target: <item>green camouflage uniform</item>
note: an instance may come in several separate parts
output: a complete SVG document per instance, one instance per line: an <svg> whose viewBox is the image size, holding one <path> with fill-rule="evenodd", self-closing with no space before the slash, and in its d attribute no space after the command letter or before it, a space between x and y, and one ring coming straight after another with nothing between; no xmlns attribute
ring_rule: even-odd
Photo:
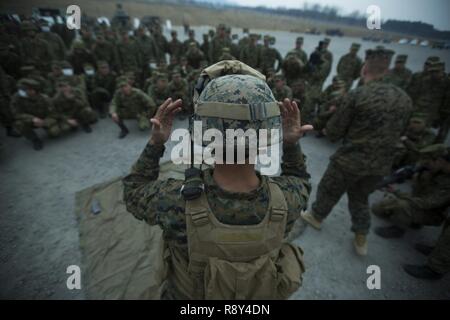
<svg viewBox="0 0 450 320"><path fill-rule="evenodd" d="M58 119L66 122L70 119L74 119L78 121L81 125L86 125L91 124L97 121L97 117L91 108L87 105L85 101L75 95L73 98L66 98L60 91L52 100L55 111L58 115Z"/></svg>
<svg viewBox="0 0 450 320"><path fill-rule="evenodd" d="M375 80L350 92L340 108L329 121L326 128L327 137L332 141L337 141L344 137L344 145L340 147L332 157L327 169L319 184L316 199L312 206L312 213L319 221L325 219L345 192L347 192L349 201L349 209L352 219L352 231L359 234L367 234L370 227L370 215L368 203L369 194L373 192L376 185L382 177L390 172L395 146L405 128L412 108L410 98L400 89L391 85L384 84L379 80ZM389 57L390 53L383 50L368 51L368 58Z"/></svg>
<svg viewBox="0 0 450 320"><path fill-rule="evenodd" d="M414 110L418 112L427 114L427 120L428 124L434 127L439 126L440 115L445 98L447 87L447 76L442 76L438 78L432 76L432 73L439 72L440 70L439 62L435 62L430 65L429 70L413 75L412 79L407 89L407 91L413 102Z"/></svg>
<svg viewBox="0 0 450 320"><path fill-rule="evenodd" d="M177 39L173 39L169 42L168 43L168 52L172 58L172 56L173 56L177 58L178 61L179 59L183 53L183 44Z"/></svg>
<svg viewBox="0 0 450 320"><path fill-rule="evenodd" d="M161 90L157 87L156 82L160 79L164 79L162 80L168 81L168 77L164 74L160 74L155 77L155 82L154 84L149 86L148 88L148 92L147 92L150 98L154 101L157 106L160 106L165 100L171 96L170 90L168 84L164 90Z"/></svg>
<svg viewBox="0 0 450 320"><path fill-rule="evenodd" d="M302 61L304 65L306 65L308 61L308 57L306 53L301 47L303 45L303 41L304 41L303 37L297 37L296 42L296 47L288 52L286 55L287 58L289 55L293 55L295 56Z"/></svg>
<svg viewBox="0 0 450 320"><path fill-rule="evenodd" d="M110 71L110 73L106 75L103 75L98 72L95 75L93 79L91 91L91 96L92 106L99 110L102 113L106 112L106 107L111 100L114 94L116 87L116 79L117 75L114 72Z"/></svg>
<svg viewBox="0 0 450 320"><path fill-rule="evenodd" d="M34 97L22 97L17 93L12 96L10 108L13 115L14 123L14 128L26 138L32 140L35 135L33 131L35 127L32 120L36 117L44 120L44 129L47 133L49 137L57 137L70 128L59 120L59 115L56 113L48 96L39 93ZM22 83L30 83L36 89L38 89L38 84L35 80L22 79L18 85L20 89Z"/></svg>
<svg viewBox="0 0 450 320"><path fill-rule="evenodd" d="M132 88L131 94L126 95L122 92L121 88L116 90L110 106L110 113L117 113L120 119L137 119L139 127L141 130L150 128L149 120L154 114L156 110L156 106L155 102L142 91L136 88Z"/></svg>
<svg viewBox="0 0 450 320"><path fill-rule="evenodd" d="M361 70L362 64L362 60L358 57L356 53L359 48L359 44L353 44L352 47L353 52L348 53L341 57L337 66L337 73L340 79L346 82L347 86L347 90L351 88L353 81L359 78Z"/></svg>
<svg viewBox="0 0 450 320"><path fill-rule="evenodd" d="M263 72L265 75L269 68L274 68L275 62L278 61L277 67L275 70L277 73L281 68L281 67L283 60L278 50L272 47L267 46L263 46L260 51L260 68Z"/></svg>
<svg viewBox="0 0 450 320"><path fill-rule="evenodd" d="M184 79L180 79L182 80L178 83L175 83L173 80L169 82L168 89L171 97L173 101L174 101L178 99L182 99L183 101L183 106L184 112L191 113L191 106L189 98L190 96L189 90L189 86L188 82Z"/></svg>
<svg viewBox="0 0 450 320"><path fill-rule="evenodd" d="M66 58L66 47L63 41L59 35L53 32L42 32L37 35L37 37L47 42L50 51L51 57L51 59L56 60L65 60Z"/></svg>
<svg viewBox="0 0 450 320"><path fill-rule="evenodd" d="M293 96L291 88L286 85L285 85L280 89L282 90L277 89L276 86L272 89L273 94L276 100L278 101L282 101L286 98L292 100Z"/></svg>
<svg viewBox="0 0 450 320"><path fill-rule="evenodd" d="M408 87L412 77L412 73L409 69L404 66L407 60L407 55L398 55L396 59L396 64L401 64L401 66L390 69L388 73L383 80L387 83L390 83L399 87L405 91Z"/></svg>
<svg viewBox="0 0 450 320"><path fill-rule="evenodd" d="M129 72L127 71L136 72L139 70L140 62L140 55L139 50L136 44L133 40L129 39L120 41L117 45L117 49L120 63L120 69L124 72Z"/></svg>
<svg viewBox="0 0 450 320"><path fill-rule="evenodd" d="M22 25L22 30L26 33L24 37L20 39L20 55L22 60L24 64L33 65L40 71L46 73L50 71L50 67L52 55L50 49L49 44L45 41L40 38L36 36L36 28L31 22L25 21Z"/></svg>
<svg viewBox="0 0 450 320"><path fill-rule="evenodd" d="M119 64L120 66L118 55L118 53L114 44L108 41L104 40L102 41L96 41L93 50L93 54L97 62L100 61L106 61L112 69L117 70L119 70Z"/></svg>
<svg viewBox="0 0 450 320"><path fill-rule="evenodd" d="M216 36L211 40L210 47L209 55L210 63L214 63L218 61L223 51L222 51L224 47L230 48L231 46L231 40L226 37L220 38L222 37Z"/></svg>
<svg viewBox="0 0 450 320"><path fill-rule="evenodd" d="M137 218L153 225L158 223L163 230L164 239L169 245L174 244L187 248L185 201L180 192L184 181L175 179L157 180L159 172L159 161L165 150L164 146L156 146L149 143L132 169L130 174L123 179L124 187L124 199L128 210ZM213 168L203 171L202 176L208 202L216 218L222 223L236 225L252 225L260 223L266 215L269 201L267 185L268 177L257 174L261 182L258 188L248 193L241 193L222 190L213 178ZM300 212L306 208L310 190L309 178L299 142L296 145L284 145L281 169L281 176L272 178L282 190L288 206L288 215L285 236L289 233L294 223L300 216ZM217 83L214 87L210 86L206 98L214 94L219 95L224 102L235 103L245 97L245 101L251 101L268 97L273 100L272 93L266 85L262 86L262 80L255 82L256 77L232 75L225 80ZM231 127L246 129L250 128L249 121L231 121L229 125L221 123L224 131ZM260 92L256 90L247 91L240 81L253 81ZM215 126L214 121L222 122L223 119L213 120L209 117L207 125ZM265 120L263 126L272 124ZM280 125L280 120L272 122ZM184 253L188 258L188 253L185 249Z"/></svg>
<svg viewBox="0 0 450 320"><path fill-rule="evenodd" d="M253 68L259 68L261 62L260 59L260 52L261 48L256 44L250 43L242 49L240 53L240 58L239 60L252 67Z"/></svg>

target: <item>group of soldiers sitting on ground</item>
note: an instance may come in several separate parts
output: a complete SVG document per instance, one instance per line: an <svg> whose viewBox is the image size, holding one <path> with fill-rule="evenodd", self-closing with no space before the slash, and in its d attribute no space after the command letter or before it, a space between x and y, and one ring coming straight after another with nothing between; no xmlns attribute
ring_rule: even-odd
<svg viewBox="0 0 450 320"><path fill-rule="evenodd" d="M445 212L450 204L450 162L448 149L442 144L447 137L450 119L450 77L445 72L445 63L433 55L425 61L422 71L413 74L406 66L407 56L399 54L395 60L395 66L386 73L373 69L371 74L377 75L375 82L394 85L385 90L373 90L360 97L358 91L370 76L362 76L363 61L357 56L361 45L353 42L349 52L340 59L337 65L337 74L330 85L322 91L323 84L330 74L334 58L328 48L331 42L328 38L321 41L309 57L303 49L303 37L296 38L294 48L283 58L274 45L275 37L252 34L245 28L243 39L231 33L231 28L221 25L205 34L201 45L195 38L194 30L189 29L187 41L178 40L176 31L171 31L171 40L166 39L160 26L149 28L142 26L135 30L98 23L82 26L79 37L67 43L43 21L26 20L19 24L13 21L3 22L0 26L0 107L1 122L9 136L29 139L36 150L43 149L43 142L36 129L43 128L51 138L80 128L90 133L92 124L108 115L120 128L119 139L130 133L123 120L136 119L141 130L150 129L150 119L167 98L183 101L181 116L185 118L193 114L192 95L196 81L204 67L223 60L239 60L264 74L276 101L282 101L287 98L296 102L301 110L303 124L313 124L318 137L327 136L332 142L346 136L346 146L332 161L319 186L317 198L310 211L302 213L302 218L318 229L344 192L348 192L357 254L367 254L367 233L369 229L368 197L375 187L376 178L385 174L383 159L393 158L393 166L389 170L426 163L414 175L415 187L412 194L391 193L389 197L374 205L373 212L396 223L395 227L376 229L377 234L386 237L397 237L403 235L405 226L417 228L423 225L439 225L445 222ZM449 224L448 217L440 242L434 250L420 245L420 251L431 253L428 266L404 268L411 274L428 279L439 278L449 270ZM369 111L359 119L360 128L347 128L348 132L341 131L350 120L352 104L364 105L365 100L382 105L397 100L399 106L397 114L399 125L393 133ZM366 142L371 148L387 144L395 144L395 154L386 154L362 159L357 165L345 159L345 152L359 147L363 156ZM371 128L386 139L374 135L371 141L359 141L357 137ZM389 62L394 53L378 46L373 52L389 55ZM351 90L358 77L357 90ZM407 123L406 130L399 123ZM166 54L170 57L167 65Z"/></svg>

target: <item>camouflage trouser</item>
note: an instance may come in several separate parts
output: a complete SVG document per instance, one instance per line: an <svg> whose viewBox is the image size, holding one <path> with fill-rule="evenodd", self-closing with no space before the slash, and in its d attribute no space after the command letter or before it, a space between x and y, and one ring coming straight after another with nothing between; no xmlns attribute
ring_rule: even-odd
<svg viewBox="0 0 450 320"><path fill-rule="evenodd" d="M79 110L76 112L70 117L68 118L73 118L77 120L80 124L85 125L94 123L97 121L97 117L93 110L89 108L84 108L80 110Z"/></svg>
<svg viewBox="0 0 450 320"><path fill-rule="evenodd" d="M442 232L439 238L435 248L432 252L428 258L427 265L434 271L441 274L445 274L450 272L450 218L447 218L446 223L444 224Z"/></svg>
<svg viewBox="0 0 450 320"><path fill-rule="evenodd" d="M44 123L45 121L43 128L46 132L49 137L54 138L59 137L61 134L70 130L70 126L66 123L57 121L56 119L51 118L44 119ZM14 128L27 139L32 139L34 136L33 130L38 128L30 121L18 120L14 122Z"/></svg>
<svg viewBox="0 0 450 320"><path fill-rule="evenodd" d="M443 222L443 218L441 214L433 214L432 212L423 210L414 205L414 204L405 193L400 196L391 193L387 193L382 200L372 205L371 210L377 216L383 219L387 219L392 223L398 226L405 227L409 227L415 225L439 226Z"/></svg>
<svg viewBox="0 0 450 320"><path fill-rule="evenodd" d="M109 93L106 89L101 88L97 88L92 92L91 99L91 106L101 112L105 112L106 114L108 106L111 100L111 97Z"/></svg>
<svg viewBox="0 0 450 320"><path fill-rule="evenodd" d="M128 111L119 111L118 113L119 119L123 120L136 119L138 122L138 126L140 130L150 129L149 115L145 113L136 113Z"/></svg>
<svg viewBox="0 0 450 320"><path fill-rule="evenodd" d="M375 190L375 185L383 178L380 176L365 176L357 175L353 172L344 169L332 160L329 164L327 169L319 184L316 199L312 206L312 213L318 220L323 220L328 216L332 209L345 192L348 196L348 206L352 221L352 226L351 230L356 233L367 234L370 228L370 214L368 200L369 195Z"/></svg>

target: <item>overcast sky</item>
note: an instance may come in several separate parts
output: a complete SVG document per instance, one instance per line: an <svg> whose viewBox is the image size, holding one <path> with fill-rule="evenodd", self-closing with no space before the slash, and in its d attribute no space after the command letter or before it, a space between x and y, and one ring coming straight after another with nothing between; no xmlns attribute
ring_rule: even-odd
<svg viewBox="0 0 450 320"><path fill-rule="evenodd" d="M289 8L302 8L305 2L309 4L315 4L336 6L341 9L340 14L347 14L357 10L365 14L368 5L378 5L381 9L381 15L383 20L392 19L416 21L420 21L432 24L439 30L450 30L450 21L449 17L450 11L450 0L312 0L308 1L302 0L284 0L280 1L270 0L230 0L232 2L247 6L257 6L261 5L269 7L276 7L281 6Z"/></svg>

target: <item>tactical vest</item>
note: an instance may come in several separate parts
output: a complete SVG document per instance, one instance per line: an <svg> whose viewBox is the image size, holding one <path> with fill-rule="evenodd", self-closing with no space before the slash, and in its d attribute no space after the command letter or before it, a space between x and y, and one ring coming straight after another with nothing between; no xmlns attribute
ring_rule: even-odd
<svg viewBox="0 0 450 320"><path fill-rule="evenodd" d="M285 198L279 186L270 179L268 183L269 197L268 212L260 223L255 225L229 225L220 222L212 212L204 192L197 199L187 200L185 209L188 240L189 262L183 257L182 248L170 245L171 267L169 282L175 293L173 297L187 299L286 299L300 287L304 268L301 249L293 245L283 242L285 232L287 216L287 206Z"/></svg>

